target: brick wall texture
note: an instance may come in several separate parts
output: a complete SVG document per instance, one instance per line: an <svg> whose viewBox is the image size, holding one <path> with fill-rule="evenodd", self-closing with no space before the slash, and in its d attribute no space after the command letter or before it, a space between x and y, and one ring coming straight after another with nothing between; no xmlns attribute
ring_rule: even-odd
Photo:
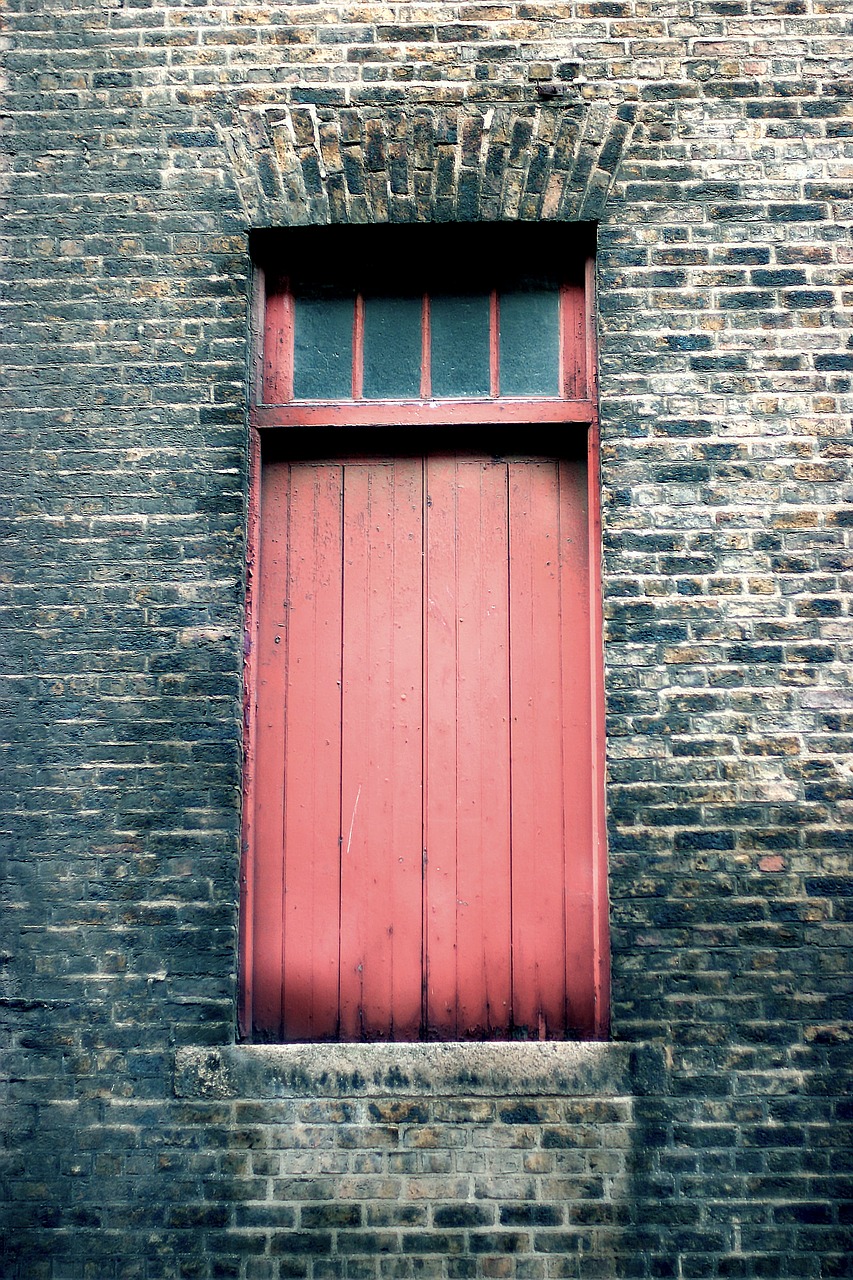
<svg viewBox="0 0 853 1280"><path fill-rule="evenodd" d="M254 4L221 0L6 0L4 145L3 530L4 884L0 933L1 1273L10 1280L333 1277L839 1277L851 1275L849 954L853 780L851 389L853 84L850 0L593 0ZM187 1094L176 1086L176 1052L234 1052L241 761L241 638L248 465L249 230L312 222L536 220L597 222L614 1045L646 1044L660 1065L614 1090L561 1095L545 1086L511 1099L469 1085L441 1098L396 1084L367 1096L341 1076L318 1092Z"/></svg>

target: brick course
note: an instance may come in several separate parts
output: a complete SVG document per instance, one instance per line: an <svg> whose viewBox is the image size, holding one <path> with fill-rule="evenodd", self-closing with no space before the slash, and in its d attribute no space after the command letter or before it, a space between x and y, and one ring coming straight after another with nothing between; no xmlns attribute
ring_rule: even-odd
<svg viewBox="0 0 853 1280"><path fill-rule="evenodd" d="M832 1277L850 1275L850 1045L851 579L851 105L850 18L846 0L559 0L555 3L203 4L9 0L7 19L4 203L3 582L5 892L0 946L3 1274L13 1280L139 1277ZM240 795L242 602L246 503L251 229L313 222L597 220L614 1040L660 1048L651 1071L641 1053L622 1081L563 1096L544 1083L518 1096L458 1089L441 1097L387 1087L369 1098L340 1083L316 1095L182 1093L180 1050L233 1053Z"/></svg>

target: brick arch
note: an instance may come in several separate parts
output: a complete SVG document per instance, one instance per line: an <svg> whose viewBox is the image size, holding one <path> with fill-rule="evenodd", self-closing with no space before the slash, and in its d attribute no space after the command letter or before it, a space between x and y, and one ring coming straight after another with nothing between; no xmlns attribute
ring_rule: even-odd
<svg viewBox="0 0 853 1280"><path fill-rule="evenodd" d="M587 103L417 105L381 109L326 107L318 105L279 107L242 112L224 131L247 222L253 226L445 221L573 221L598 219L611 190L635 124L635 106L600 101Z"/></svg>

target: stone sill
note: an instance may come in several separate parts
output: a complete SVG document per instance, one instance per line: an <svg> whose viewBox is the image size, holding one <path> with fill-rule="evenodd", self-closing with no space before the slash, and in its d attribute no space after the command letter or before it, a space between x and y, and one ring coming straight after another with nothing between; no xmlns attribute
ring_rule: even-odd
<svg viewBox="0 0 853 1280"><path fill-rule="evenodd" d="M428 1096L433 1097L628 1096L660 1091L664 1072L662 1052L656 1046L592 1042L445 1043L236 1045L213 1048L184 1048L176 1051L174 1089L177 1097L217 1099L266 1099L324 1097Z"/></svg>

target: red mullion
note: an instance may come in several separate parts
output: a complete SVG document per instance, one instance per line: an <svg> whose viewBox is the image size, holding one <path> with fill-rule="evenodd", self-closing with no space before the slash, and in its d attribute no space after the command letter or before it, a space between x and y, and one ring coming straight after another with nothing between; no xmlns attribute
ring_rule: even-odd
<svg viewBox="0 0 853 1280"><path fill-rule="evenodd" d="M288 279L277 280L267 291L263 346L263 403L268 404L290 403L294 398L294 330L295 304Z"/></svg>
<svg viewBox="0 0 853 1280"><path fill-rule="evenodd" d="M428 294L424 294L422 301L422 320L421 325L422 347L420 394L422 400L429 400L432 394L431 381L431 324L430 301Z"/></svg>
<svg viewBox="0 0 853 1280"><path fill-rule="evenodd" d="M352 397L354 401L361 401L363 397L364 349L364 323L365 317L364 298L362 294L358 293L355 298L353 324L353 357L352 380Z"/></svg>
<svg viewBox="0 0 853 1280"><path fill-rule="evenodd" d="M490 295L490 396L496 400L500 394L500 308L497 290L493 290Z"/></svg>

